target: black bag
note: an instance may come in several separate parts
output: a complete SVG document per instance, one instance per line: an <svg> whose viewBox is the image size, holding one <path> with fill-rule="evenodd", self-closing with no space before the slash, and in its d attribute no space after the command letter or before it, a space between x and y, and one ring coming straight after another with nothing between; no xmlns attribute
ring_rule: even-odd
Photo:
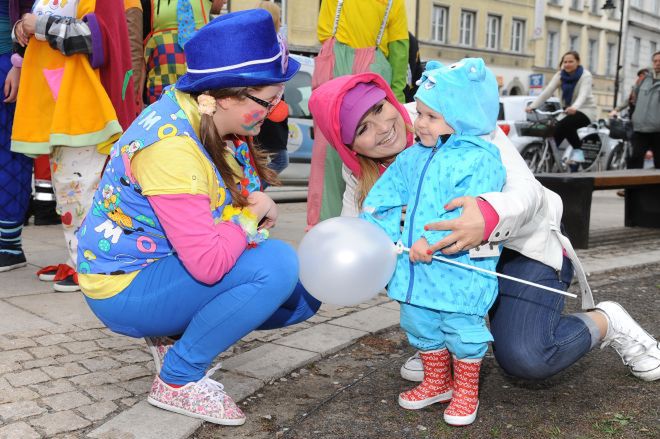
<svg viewBox="0 0 660 439"><path fill-rule="evenodd" d="M609 118L609 128L610 132L609 136L614 139L618 139L629 140L632 138L633 130L632 122L630 120L618 118Z"/></svg>

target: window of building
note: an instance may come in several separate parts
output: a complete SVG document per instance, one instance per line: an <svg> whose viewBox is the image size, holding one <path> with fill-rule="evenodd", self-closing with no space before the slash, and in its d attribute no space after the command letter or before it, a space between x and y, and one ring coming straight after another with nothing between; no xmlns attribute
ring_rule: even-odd
<svg viewBox="0 0 660 439"><path fill-rule="evenodd" d="M597 73L598 63L598 41L595 39L589 39L588 44L588 62L589 70L593 73Z"/></svg>
<svg viewBox="0 0 660 439"><path fill-rule="evenodd" d="M433 5L432 14L432 40L436 42L443 43L447 43L447 33L448 11L448 7L436 5Z"/></svg>
<svg viewBox="0 0 660 439"><path fill-rule="evenodd" d="M549 0L548 3L555 5L561 5L561 0Z"/></svg>
<svg viewBox="0 0 660 439"><path fill-rule="evenodd" d="M475 29L476 13L471 11L462 10L461 12L459 44L466 46L474 46L474 33Z"/></svg>
<svg viewBox="0 0 660 439"><path fill-rule="evenodd" d="M591 0L590 11L592 14L596 15L600 15L601 13L601 9L603 4L598 0Z"/></svg>
<svg viewBox="0 0 660 439"><path fill-rule="evenodd" d="M650 60L653 55L653 54L657 52L657 42L651 41L650 44L650 54L649 58Z"/></svg>
<svg viewBox="0 0 660 439"><path fill-rule="evenodd" d="M634 37L633 40L633 46L632 61L632 65L638 66L640 61L640 59L641 39L638 37Z"/></svg>
<svg viewBox="0 0 660 439"><path fill-rule="evenodd" d="M571 0L571 9L580 10L582 9L582 1L580 0Z"/></svg>
<svg viewBox="0 0 660 439"><path fill-rule="evenodd" d="M512 19L512 28L511 51L518 53L524 53L525 25L525 21L518 19Z"/></svg>
<svg viewBox="0 0 660 439"><path fill-rule="evenodd" d="M575 51L579 52L580 50L579 36L575 35L570 35L569 38L569 50L571 51Z"/></svg>
<svg viewBox="0 0 660 439"><path fill-rule="evenodd" d="M631 6L638 7L638 8L642 8L642 0L632 0L631 2Z"/></svg>
<svg viewBox="0 0 660 439"><path fill-rule="evenodd" d="M553 68L557 66L558 62L558 32L554 31L548 31L547 36L546 66Z"/></svg>
<svg viewBox="0 0 660 439"><path fill-rule="evenodd" d="M497 50L500 48L501 20L501 17L494 15L488 15L487 24L486 47L490 49Z"/></svg>
<svg viewBox="0 0 660 439"><path fill-rule="evenodd" d="M616 45L613 43L607 43L606 62L606 75L611 76L615 74L616 64Z"/></svg>

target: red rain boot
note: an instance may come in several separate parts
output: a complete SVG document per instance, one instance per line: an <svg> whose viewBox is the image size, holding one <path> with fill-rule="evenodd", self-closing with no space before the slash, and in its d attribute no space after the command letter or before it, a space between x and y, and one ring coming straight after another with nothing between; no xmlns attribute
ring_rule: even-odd
<svg viewBox="0 0 660 439"><path fill-rule="evenodd" d="M421 384L413 389L400 394L398 401L400 406L406 409L416 410L438 402L444 403L452 399L452 394L450 354L447 349L443 349L435 351L420 352L420 355L424 371L424 378Z"/></svg>
<svg viewBox="0 0 660 439"><path fill-rule="evenodd" d="M450 404L444 412L444 419L447 424L455 426L464 426L473 423L476 417L479 404L478 395L481 359L467 359L459 360L454 357L454 393Z"/></svg>

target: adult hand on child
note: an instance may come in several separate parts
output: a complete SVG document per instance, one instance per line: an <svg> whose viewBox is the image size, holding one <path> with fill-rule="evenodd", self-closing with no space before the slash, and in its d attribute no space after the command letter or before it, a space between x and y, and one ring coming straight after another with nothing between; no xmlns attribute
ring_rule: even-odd
<svg viewBox="0 0 660 439"><path fill-rule="evenodd" d="M278 215L278 209L276 204L269 196L262 192L258 191L249 194L248 198L249 206L249 210L257 216L257 220L259 224L259 228L269 229L275 226Z"/></svg>
<svg viewBox="0 0 660 439"><path fill-rule="evenodd" d="M577 108L576 108L572 106L565 109L565 113L568 115L573 115L577 113Z"/></svg>
<svg viewBox="0 0 660 439"><path fill-rule="evenodd" d="M4 92L5 98L3 102L6 103L12 103L16 101L18 90L20 78L20 68L12 67L8 73L4 85Z"/></svg>
<svg viewBox="0 0 660 439"><path fill-rule="evenodd" d="M421 262L430 263L432 260L432 252L429 251L430 247L427 241L424 237L420 237L410 248L409 253L409 258L412 263Z"/></svg>
<svg viewBox="0 0 660 439"><path fill-rule="evenodd" d="M462 206L463 211L460 217L454 219L430 223L426 227L427 230L447 230L452 232L437 243L430 247L433 253L442 249L442 253L446 255L454 254L461 251L465 251L475 247L482 243L485 226L485 222L478 205L475 197L467 196L459 197L451 201L445 206L445 210L450 211Z"/></svg>

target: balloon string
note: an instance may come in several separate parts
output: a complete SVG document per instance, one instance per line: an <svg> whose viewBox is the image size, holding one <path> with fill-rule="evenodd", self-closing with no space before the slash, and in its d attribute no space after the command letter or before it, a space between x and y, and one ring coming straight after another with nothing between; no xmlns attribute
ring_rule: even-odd
<svg viewBox="0 0 660 439"><path fill-rule="evenodd" d="M576 294L566 292L562 290L556 289L514 277L488 270L456 261L435 255L431 257L436 260L463 267L468 269L477 271L503 278L516 282L521 283L552 292L574 298L578 298ZM410 249L400 244L396 247L408 253Z"/></svg>

